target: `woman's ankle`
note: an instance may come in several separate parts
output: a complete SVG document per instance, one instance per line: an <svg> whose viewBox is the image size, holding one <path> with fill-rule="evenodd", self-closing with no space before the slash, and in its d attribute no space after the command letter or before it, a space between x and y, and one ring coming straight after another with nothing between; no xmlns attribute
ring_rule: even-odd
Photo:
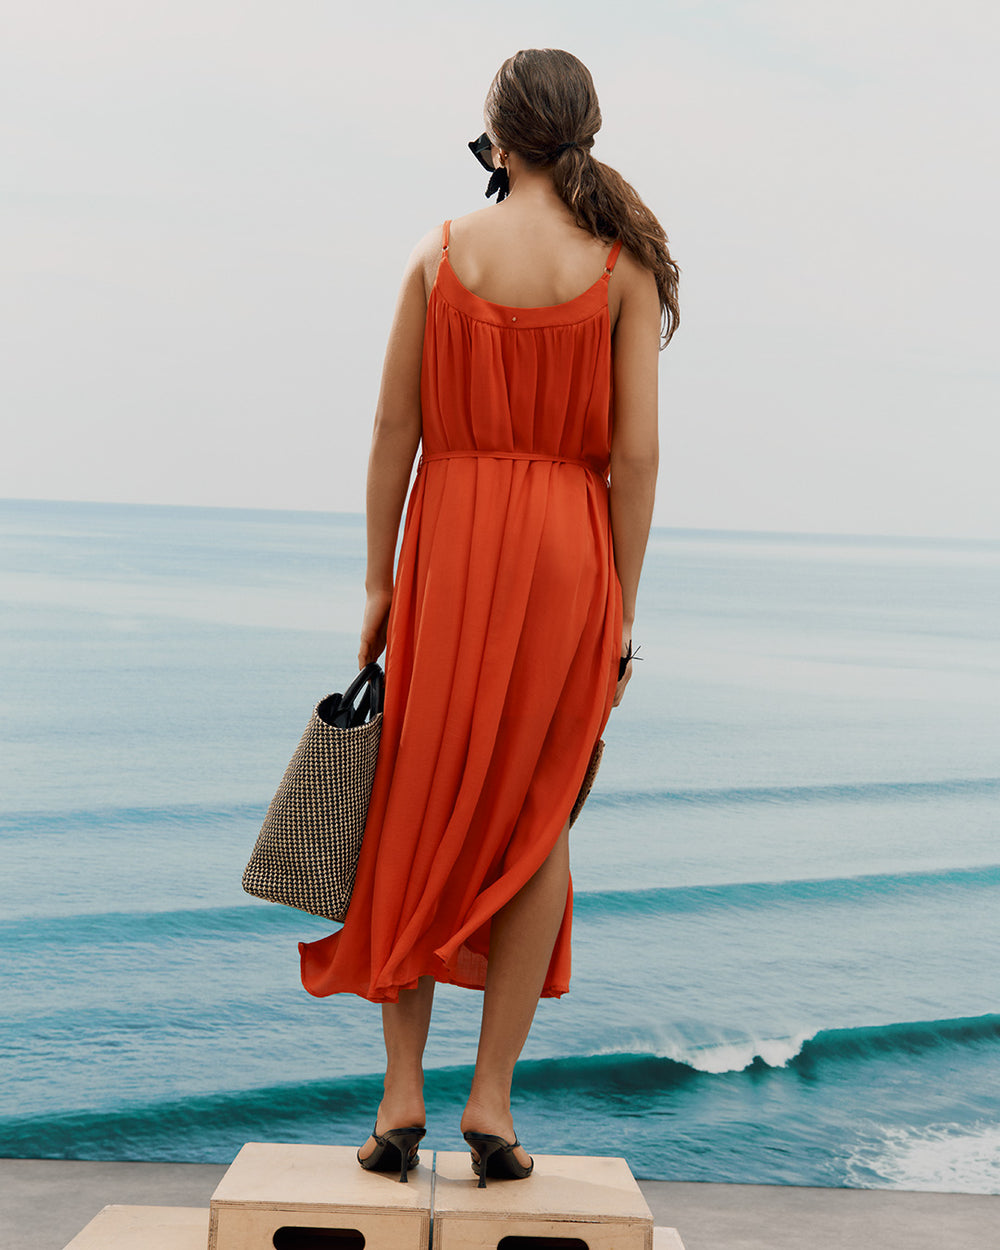
<svg viewBox="0 0 1000 1250"><path fill-rule="evenodd" d="M425 1107L423 1095L422 1079L391 1079L387 1076L384 1086L384 1091L377 1115L377 1121L380 1132L395 1128L413 1126L423 1126L425 1119Z"/></svg>
<svg viewBox="0 0 1000 1250"><path fill-rule="evenodd" d="M531 1167L531 1157L519 1142L513 1121L509 1097L498 1096L488 1101L481 1101L470 1095L461 1119L460 1128L462 1132L476 1132L500 1137L509 1144L518 1143L514 1155L523 1168Z"/></svg>
<svg viewBox="0 0 1000 1250"><path fill-rule="evenodd" d="M498 1133L512 1125L512 1116L509 1093L502 1090L495 1090L488 1094L477 1092L471 1093L463 1110L460 1125L462 1131L476 1131L492 1133Z"/></svg>

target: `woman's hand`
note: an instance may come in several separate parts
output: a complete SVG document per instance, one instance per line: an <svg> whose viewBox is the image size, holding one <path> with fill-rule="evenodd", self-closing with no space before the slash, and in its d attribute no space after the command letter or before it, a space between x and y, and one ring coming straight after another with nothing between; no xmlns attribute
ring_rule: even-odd
<svg viewBox="0 0 1000 1250"><path fill-rule="evenodd" d="M366 600L362 624L358 657L359 669L379 658L385 649L386 645L388 618L393 594L391 590L368 591Z"/></svg>
<svg viewBox="0 0 1000 1250"><path fill-rule="evenodd" d="M630 659L623 677L618 681L613 702L613 707L618 707L622 701L626 687L632 677L632 663ZM621 647L621 659L625 658L629 653L631 645L631 638L623 636ZM620 660L615 660L616 673L620 667Z"/></svg>

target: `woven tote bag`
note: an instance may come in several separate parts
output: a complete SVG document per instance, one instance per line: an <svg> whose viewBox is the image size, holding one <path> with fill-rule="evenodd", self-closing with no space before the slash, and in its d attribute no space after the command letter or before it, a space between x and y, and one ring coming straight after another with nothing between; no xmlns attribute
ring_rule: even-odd
<svg viewBox="0 0 1000 1250"><path fill-rule="evenodd" d="M591 791L596 779L605 746L603 739L599 739L594 747L582 785L573 807L569 822L571 827L576 822Z"/></svg>
<svg viewBox="0 0 1000 1250"><path fill-rule="evenodd" d="M345 919L353 890L379 748L384 694L384 675L378 663L365 666L345 692L328 695L317 704L269 808L241 881L247 893L339 922Z"/></svg>
<svg viewBox="0 0 1000 1250"><path fill-rule="evenodd" d="M592 789L598 773L605 746L603 739L598 739L593 749L592 753L581 788L573 806L569 822L571 827L577 820ZM624 676L629 662L638 658L632 649L631 639L628 644L627 655L620 657L618 673L619 682Z"/></svg>

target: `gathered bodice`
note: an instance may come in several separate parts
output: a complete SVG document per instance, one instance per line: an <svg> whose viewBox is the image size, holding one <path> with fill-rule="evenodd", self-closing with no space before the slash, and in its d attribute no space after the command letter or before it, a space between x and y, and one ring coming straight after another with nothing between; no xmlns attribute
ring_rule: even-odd
<svg viewBox="0 0 1000 1250"><path fill-rule="evenodd" d="M610 452L612 379L608 284L621 244L613 246L603 274L586 291L564 303L535 307L508 306L486 300L463 286L449 263L447 222L440 261L428 304L421 381L424 461L453 455L472 454L527 459L579 461L606 477Z"/></svg>

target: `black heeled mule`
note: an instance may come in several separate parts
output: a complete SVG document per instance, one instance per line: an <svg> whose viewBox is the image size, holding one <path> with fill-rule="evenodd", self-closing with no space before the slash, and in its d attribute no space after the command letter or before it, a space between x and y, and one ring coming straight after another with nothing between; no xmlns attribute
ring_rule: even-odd
<svg viewBox="0 0 1000 1250"><path fill-rule="evenodd" d="M410 1152L425 1135L426 1129L422 1127L411 1126L388 1131L380 1136L373 1127L372 1134L377 1144L371 1154L363 1159L358 1151L358 1161L365 1170L385 1172L400 1170L399 1182L408 1183L407 1171L419 1164L419 1155L415 1154L411 1157Z"/></svg>
<svg viewBox="0 0 1000 1250"><path fill-rule="evenodd" d="M475 1153L472 1157L472 1168L479 1178L478 1188L486 1188L486 1175L499 1179L523 1179L529 1176L533 1169L534 1160L526 1167L520 1163L514 1154L515 1148L520 1145L516 1135L513 1144L498 1136L483 1134L467 1130L462 1135Z"/></svg>

